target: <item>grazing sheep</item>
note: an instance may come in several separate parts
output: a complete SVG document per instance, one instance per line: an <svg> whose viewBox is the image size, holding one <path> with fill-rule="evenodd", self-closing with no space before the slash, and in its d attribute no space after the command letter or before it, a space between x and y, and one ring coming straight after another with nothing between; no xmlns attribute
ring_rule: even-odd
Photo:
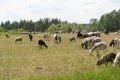
<svg viewBox="0 0 120 80"><path fill-rule="evenodd" d="M42 48L43 47L48 48L48 46L46 44L43 40L39 40L38 43L38 45Z"/></svg>
<svg viewBox="0 0 120 80"><path fill-rule="evenodd" d="M93 42L92 47L95 43L100 42L101 42L101 38L99 37L93 37Z"/></svg>
<svg viewBox="0 0 120 80"><path fill-rule="evenodd" d="M83 34L80 32L77 33L77 38L80 38L78 39L82 38Z"/></svg>
<svg viewBox="0 0 120 80"><path fill-rule="evenodd" d="M93 43L92 44L93 40L93 37L88 37L84 39L83 39L81 43L82 48L88 49L88 46L90 48L91 47Z"/></svg>
<svg viewBox="0 0 120 80"><path fill-rule="evenodd" d="M78 39L83 38L92 37L93 36L100 37L100 32L98 31L96 32L92 32L84 33L78 32L77 34L77 38L80 38Z"/></svg>
<svg viewBox="0 0 120 80"><path fill-rule="evenodd" d="M8 33L5 34L6 38L9 38L10 37Z"/></svg>
<svg viewBox="0 0 120 80"><path fill-rule="evenodd" d="M28 34L30 41L34 40L33 39L33 37L31 33Z"/></svg>
<svg viewBox="0 0 120 80"><path fill-rule="evenodd" d="M82 40L81 44L82 48L83 48L87 49L88 47L91 48L95 43L100 42L101 42L101 38L99 37L91 36L93 37L88 37Z"/></svg>
<svg viewBox="0 0 120 80"><path fill-rule="evenodd" d="M18 37L15 39L15 43L19 42L23 42L22 41L23 38L22 37Z"/></svg>
<svg viewBox="0 0 120 80"><path fill-rule="evenodd" d="M107 47L107 44L104 42L97 42L99 43L95 43L92 48L92 49L89 50L90 55L92 55L93 51L97 49L102 50L104 51Z"/></svg>
<svg viewBox="0 0 120 80"><path fill-rule="evenodd" d="M113 68L116 64L120 66L120 51L119 53L117 53L116 57L115 57L113 66Z"/></svg>
<svg viewBox="0 0 120 80"><path fill-rule="evenodd" d="M98 61L97 61L96 65L99 66L102 64L103 64L107 65L109 61L110 62L113 62L114 58L115 60L116 54L117 53L111 52L110 53L102 55Z"/></svg>
<svg viewBox="0 0 120 80"><path fill-rule="evenodd" d="M55 43L61 43L61 36L55 33L54 36Z"/></svg>
<svg viewBox="0 0 120 80"><path fill-rule="evenodd" d="M109 32L111 32L107 29L106 28L103 32L106 34L104 35L109 35Z"/></svg>
<svg viewBox="0 0 120 80"><path fill-rule="evenodd" d="M39 34L36 35L38 40L39 39L41 38L41 34L37 33Z"/></svg>
<svg viewBox="0 0 120 80"><path fill-rule="evenodd" d="M101 35L99 31L95 32L92 34L97 37L100 37Z"/></svg>
<svg viewBox="0 0 120 80"><path fill-rule="evenodd" d="M120 34L120 30L119 30L113 34L118 35Z"/></svg>
<svg viewBox="0 0 120 80"><path fill-rule="evenodd" d="M109 46L113 46L114 47L119 48L120 40L120 39L116 38L112 39L109 45Z"/></svg>
<svg viewBox="0 0 120 80"><path fill-rule="evenodd" d="M73 40L75 42L76 41L75 37L72 37L68 39L72 42Z"/></svg>
<svg viewBox="0 0 120 80"><path fill-rule="evenodd" d="M50 40L50 35L47 33L46 32L43 36L44 39L46 40Z"/></svg>

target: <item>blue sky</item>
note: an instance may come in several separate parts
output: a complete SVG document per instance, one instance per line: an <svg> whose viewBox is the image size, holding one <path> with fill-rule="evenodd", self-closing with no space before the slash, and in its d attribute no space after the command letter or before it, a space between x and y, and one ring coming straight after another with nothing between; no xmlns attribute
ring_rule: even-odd
<svg viewBox="0 0 120 80"><path fill-rule="evenodd" d="M89 21L91 18L95 18L99 19L103 14L108 13L114 10L119 10L120 8L120 0L0 0L0 22L2 21L4 22L8 20L13 21L20 21L20 19L23 19L36 21L40 19L41 18L47 18L45 17L54 18L60 18L62 20L67 20L69 22L85 23L89 23Z"/></svg>

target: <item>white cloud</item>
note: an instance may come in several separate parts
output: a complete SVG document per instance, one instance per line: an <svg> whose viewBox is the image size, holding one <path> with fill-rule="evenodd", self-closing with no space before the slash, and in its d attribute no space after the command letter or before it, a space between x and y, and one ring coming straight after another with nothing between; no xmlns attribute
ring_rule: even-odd
<svg viewBox="0 0 120 80"><path fill-rule="evenodd" d="M0 0L0 22L2 21L6 21L8 20L13 21L23 19L31 20L32 19L34 21L39 20L39 18L43 18L47 17L54 18L61 18L62 20L66 20L70 22L88 23L91 18L98 18L98 19L104 14L112 11L113 10L118 9L116 10L120 9L120 1L118 0L86 0L8 0Z"/></svg>

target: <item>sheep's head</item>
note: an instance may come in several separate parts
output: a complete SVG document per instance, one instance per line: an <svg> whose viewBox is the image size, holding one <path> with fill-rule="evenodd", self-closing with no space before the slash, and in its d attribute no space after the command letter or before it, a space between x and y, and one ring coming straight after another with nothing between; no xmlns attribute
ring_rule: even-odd
<svg viewBox="0 0 120 80"><path fill-rule="evenodd" d="M96 65L98 66L105 63L104 55L103 57L102 55L98 61L97 61Z"/></svg>
<svg viewBox="0 0 120 80"><path fill-rule="evenodd" d="M98 60L96 64L98 66L99 66L104 63L100 60Z"/></svg>

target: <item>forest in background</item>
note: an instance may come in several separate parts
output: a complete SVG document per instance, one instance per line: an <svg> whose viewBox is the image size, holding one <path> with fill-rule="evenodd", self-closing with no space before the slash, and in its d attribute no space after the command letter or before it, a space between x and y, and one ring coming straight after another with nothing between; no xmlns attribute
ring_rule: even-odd
<svg viewBox="0 0 120 80"><path fill-rule="evenodd" d="M5 22L1 22L0 27L0 32L11 32L9 31L16 32L47 32L54 33L56 31L61 31L65 33L75 32L82 31L80 32L96 31L104 31L106 29L110 31L110 32L114 32L120 29L120 8L118 11L114 10L112 12L108 13L102 15L99 20L95 18L90 19L89 23L85 24L80 24L75 22L71 23L70 23L67 21L62 21L61 19L57 18L51 19L48 17L43 19L41 18L37 21L35 22L31 20L23 20L10 22L9 20Z"/></svg>

